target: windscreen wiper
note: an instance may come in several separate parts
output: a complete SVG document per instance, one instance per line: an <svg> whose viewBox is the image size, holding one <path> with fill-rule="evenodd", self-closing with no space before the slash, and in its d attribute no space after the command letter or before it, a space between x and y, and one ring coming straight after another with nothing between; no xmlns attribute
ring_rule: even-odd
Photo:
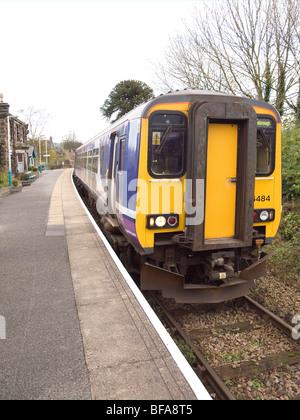
<svg viewBox="0 0 300 420"><path fill-rule="evenodd" d="M161 140L161 142L157 149L156 148L155 152L157 155L161 154L163 148L164 148L167 138L168 140L169 135L172 131L172 127L168 127L163 136Z"/></svg>

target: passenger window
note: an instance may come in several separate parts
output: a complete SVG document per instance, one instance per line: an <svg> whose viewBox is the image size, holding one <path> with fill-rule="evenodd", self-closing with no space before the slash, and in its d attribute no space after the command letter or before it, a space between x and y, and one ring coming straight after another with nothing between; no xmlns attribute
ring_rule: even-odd
<svg viewBox="0 0 300 420"><path fill-rule="evenodd" d="M150 120L149 143L149 153L148 168L150 173L155 177L168 177L181 176L185 173L186 124L186 118L184 114L180 113L155 113Z"/></svg>
<svg viewBox="0 0 300 420"><path fill-rule="evenodd" d="M274 170L275 158L275 138L276 134L275 129L275 121L270 118L258 118L257 138L256 151L256 175L267 176L271 174Z"/></svg>
<svg viewBox="0 0 300 420"><path fill-rule="evenodd" d="M93 172L97 173L98 169L98 161L99 149L97 148L95 149L94 149L93 153L92 170Z"/></svg>
<svg viewBox="0 0 300 420"><path fill-rule="evenodd" d="M82 154L83 158L83 167L86 168L87 166L87 152L86 152Z"/></svg>
<svg viewBox="0 0 300 420"><path fill-rule="evenodd" d="M89 152L88 150L88 154L87 167L88 170L92 170L92 153L93 153L91 149Z"/></svg>
<svg viewBox="0 0 300 420"><path fill-rule="evenodd" d="M103 176L103 170L104 158L105 146L101 146L100 153L100 175Z"/></svg>
<svg viewBox="0 0 300 420"><path fill-rule="evenodd" d="M119 161L119 165L118 169L119 171L123 171L124 170L124 166L125 150L125 138L124 138L120 140L120 150Z"/></svg>

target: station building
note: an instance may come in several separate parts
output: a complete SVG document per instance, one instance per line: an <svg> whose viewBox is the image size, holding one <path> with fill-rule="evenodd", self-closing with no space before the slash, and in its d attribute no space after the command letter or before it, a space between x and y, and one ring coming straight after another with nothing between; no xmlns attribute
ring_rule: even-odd
<svg viewBox="0 0 300 420"><path fill-rule="evenodd" d="M10 104L3 102L3 94L0 93L0 171L8 171L9 167L9 152L11 157L11 169L13 176L17 176L17 174L28 171L30 155L30 147L27 143L28 125L9 112Z"/></svg>

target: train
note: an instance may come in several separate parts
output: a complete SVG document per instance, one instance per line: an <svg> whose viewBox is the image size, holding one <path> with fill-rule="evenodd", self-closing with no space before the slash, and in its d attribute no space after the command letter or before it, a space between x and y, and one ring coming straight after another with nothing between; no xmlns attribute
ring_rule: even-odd
<svg viewBox="0 0 300 420"><path fill-rule="evenodd" d="M165 297L180 303L219 303L247 295L255 286L255 281L266 274L266 262L269 256L262 248L272 243L279 226L281 215L281 118L277 110L269 103L235 95L194 89L187 89L158 96L135 108L76 150L73 176L76 185L96 211L101 228L129 272L139 273L140 289L145 290L158 290Z"/></svg>

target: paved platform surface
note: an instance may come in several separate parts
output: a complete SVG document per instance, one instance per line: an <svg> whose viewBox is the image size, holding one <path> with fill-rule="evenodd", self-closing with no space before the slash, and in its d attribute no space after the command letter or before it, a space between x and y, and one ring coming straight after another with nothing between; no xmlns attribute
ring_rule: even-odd
<svg viewBox="0 0 300 420"><path fill-rule="evenodd" d="M0 198L0 265L1 269L0 290L0 315L6 322L5 338L0 339L0 399L115 399L188 400L195 399L195 395L133 294L94 228L79 201L72 185L70 170L49 171L29 187L25 187L22 192Z"/></svg>
<svg viewBox="0 0 300 420"><path fill-rule="evenodd" d="M69 261L66 236L45 237L48 219L49 205L54 185L63 171L50 171L28 187L23 187L22 192L11 194L0 199L0 314L6 321L6 338L0 340L0 399L91 399L89 378L82 342L75 300Z"/></svg>

